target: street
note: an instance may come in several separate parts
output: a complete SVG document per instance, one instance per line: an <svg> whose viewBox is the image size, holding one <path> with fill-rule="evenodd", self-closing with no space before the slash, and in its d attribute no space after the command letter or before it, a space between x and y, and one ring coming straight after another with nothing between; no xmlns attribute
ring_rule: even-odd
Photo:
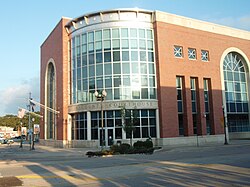
<svg viewBox="0 0 250 187"><path fill-rule="evenodd" d="M27 144L21 149L17 143L10 146L6 145L0 145L0 186L97 186L134 186L138 187L143 186L221 186L250 186L250 140L233 141L228 145L213 145L198 147L165 147L151 155L140 154L134 155L119 155L103 157L93 157L89 158L85 155L88 149L79 148L71 149L60 149L36 145L36 150L29 151L29 145Z"/></svg>

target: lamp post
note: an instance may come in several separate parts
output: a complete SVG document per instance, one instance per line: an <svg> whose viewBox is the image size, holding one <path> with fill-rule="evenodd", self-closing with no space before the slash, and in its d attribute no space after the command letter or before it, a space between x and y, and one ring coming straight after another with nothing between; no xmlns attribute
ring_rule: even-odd
<svg viewBox="0 0 250 187"><path fill-rule="evenodd" d="M222 106L223 114L223 118L224 126L224 130L225 138L224 145L228 145L227 134L227 127L228 129L226 118L225 112L224 105Z"/></svg>
<svg viewBox="0 0 250 187"><path fill-rule="evenodd" d="M21 137L20 144L20 148L23 148L22 141L22 122L20 122L20 127Z"/></svg>
<svg viewBox="0 0 250 187"><path fill-rule="evenodd" d="M32 150L35 150L34 143L34 129L33 127L32 130L32 140L31 138L32 144ZM33 117L32 119L33 123L34 123L35 119ZM32 124L32 125L34 128L34 124Z"/></svg>
<svg viewBox="0 0 250 187"><path fill-rule="evenodd" d="M103 151L104 137L104 132L103 125L104 127L103 122L103 101L106 96L107 96L107 93L104 89L101 93L97 91L94 92L96 93L94 93L97 100L97 101L101 101L101 129L102 127L101 134L101 145Z"/></svg>
<svg viewBox="0 0 250 187"><path fill-rule="evenodd" d="M31 101L30 103L31 97L31 93L29 93L29 102L27 106L28 108L29 114L28 118L29 117L28 123L29 125L29 138L30 150L32 150L31 143L32 139L31 124L31 118L30 114L31 110Z"/></svg>

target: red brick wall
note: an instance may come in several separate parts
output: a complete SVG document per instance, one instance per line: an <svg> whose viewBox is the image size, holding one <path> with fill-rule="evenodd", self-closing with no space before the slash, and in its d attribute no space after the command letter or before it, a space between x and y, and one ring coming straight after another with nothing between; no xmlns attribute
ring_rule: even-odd
<svg viewBox="0 0 250 187"><path fill-rule="evenodd" d="M212 103L213 108L212 119L215 126L214 129L214 134L219 134L223 133L223 127L221 124L221 118L223 117L222 108L222 92L221 85L220 64L221 56L226 49L230 47L235 47L241 50L250 58L250 41L232 37L212 33L188 28L160 22L154 23L155 31L156 59L157 73L159 73L157 78L160 119L160 130L162 138L179 136L178 127L177 102L176 97L176 76L185 76L185 84L186 90L184 90L186 101L186 114L185 114L187 122L188 130L186 135L193 135L193 127L191 107L190 77L197 77L199 86L200 114L199 118L202 125L201 131L203 135L206 133L206 122L204 116L204 103L203 80L205 78L211 78L212 98ZM184 58L174 58L174 45L178 45L183 47ZM188 47L192 48L195 48L197 52L197 60L188 60ZM201 50L208 50L210 61L206 62L201 61Z"/></svg>
<svg viewBox="0 0 250 187"><path fill-rule="evenodd" d="M66 139L67 136L65 128L66 128L65 123L67 121L68 113L68 55L68 35L64 27L69 20L69 19L62 18L60 21L45 41L41 47L41 58L40 77L41 75L40 82L40 102L45 105L45 79L47 64L51 58L55 61L56 85L56 109L60 112L57 116L57 140L61 140ZM44 122L45 121L41 120L41 138L44 139ZM41 111L42 115L44 115L44 111L42 108Z"/></svg>

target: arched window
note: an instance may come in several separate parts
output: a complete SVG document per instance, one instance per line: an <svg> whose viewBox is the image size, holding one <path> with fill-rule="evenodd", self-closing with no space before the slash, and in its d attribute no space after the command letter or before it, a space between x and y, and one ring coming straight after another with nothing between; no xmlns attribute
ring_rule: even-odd
<svg viewBox="0 0 250 187"><path fill-rule="evenodd" d="M225 89L226 106L229 129L230 132L237 132L250 131L249 118L249 103L248 88L247 72L248 70L246 66L246 62L243 57L239 54L235 52L229 52L224 59L223 64L224 81Z"/></svg>
<svg viewBox="0 0 250 187"><path fill-rule="evenodd" d="M55 85L55 71L53 63L49 63L48 67L47 76L47 94L46 92L47 100L47 104L46 102L47 107L51 108L55 108L55 92L56 94ZM47 121L46 119L47 125L47 139L54 139L55 137L55 114L52 112L48 110L46 111L47 115Z"/></svg>

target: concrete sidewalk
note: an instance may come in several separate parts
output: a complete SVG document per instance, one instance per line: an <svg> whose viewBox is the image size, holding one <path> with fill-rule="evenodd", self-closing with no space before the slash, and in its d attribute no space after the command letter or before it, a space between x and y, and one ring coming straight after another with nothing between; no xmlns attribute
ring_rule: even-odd
<svg viewBox="0 0 250 187"><path fill-rule="evenodd" d="M16 142L14 144L10 145L4 144L0 145L0 159L12 159L24 156L27 157L32 157L35 153L36 157L45 157L49 156L53 157L64 156L86 156L87 151L99 151L102 149L100 148L66 148L56 148L48 146L44 146L37 144L35 144L35 150L30 150L30 144L25 143L24 145L23 143L23 148L20 148L20 143ZM187 151L199 148L202 152L202 149L209 148L218 148L222 146L236 146L244 144L246 144L250 146L250 140L231 140L228 145L220 144L210 144L199 146L163 146L162 149L156 151L156 152L167 151Z"/></svg>

